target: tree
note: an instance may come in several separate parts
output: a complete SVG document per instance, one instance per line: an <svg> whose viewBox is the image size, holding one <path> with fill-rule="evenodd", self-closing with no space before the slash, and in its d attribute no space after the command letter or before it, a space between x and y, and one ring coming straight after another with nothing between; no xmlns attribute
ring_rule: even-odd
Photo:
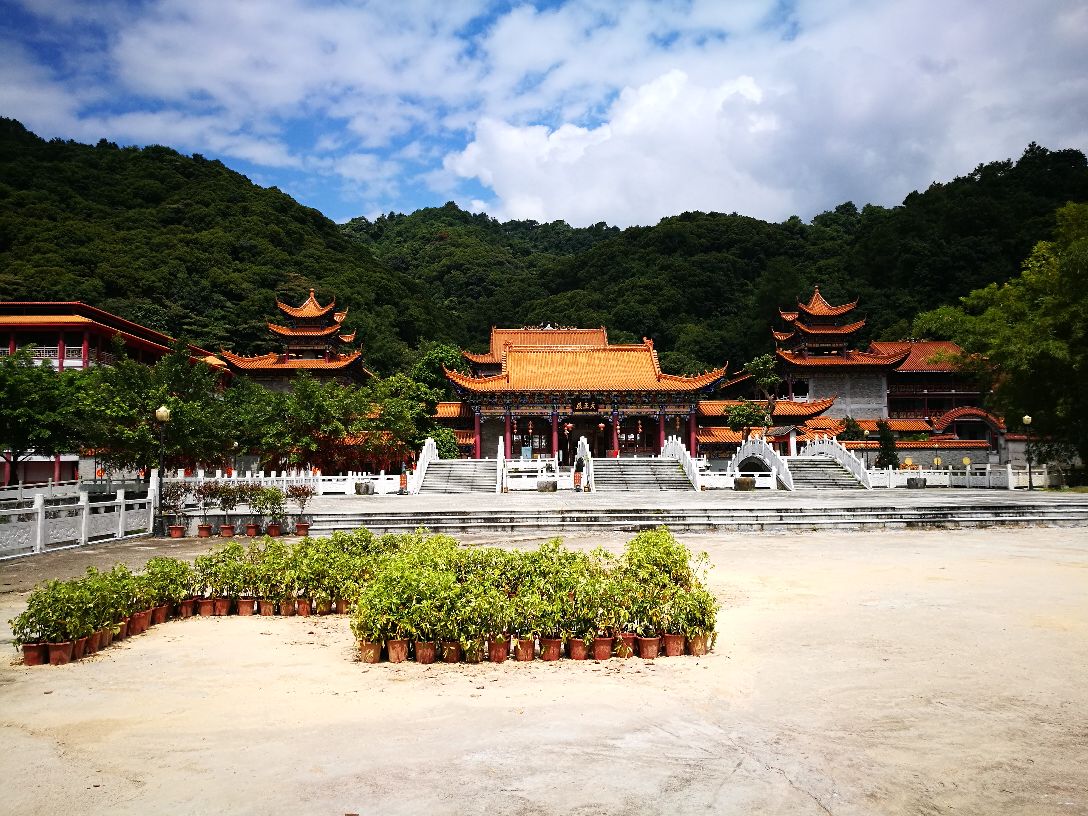
<svg viewBox="0 0 1088 816"><path fill-rule="evenodd" d="M844 420L844 429L836 437L841 441L857 441L865 438L865 433L856 420L848 416Z"/></svg>
<svg viewBox="0 0 1088 816"><path fill-rule="evenodd" d="M49 455L68 451L79 446L83 429L77 396L80 383L80 372L58 372L47 361L38 365L29 347L17 350L16 354L0 358L0 450L9 451L16 468L16 479L20 461L30 454Z"/></svg>
<svg viewBox="0 0 1088 816"><path fill-rule="evenodd" d="M899 468L899 462L894 435L886 421L880 420L877 424L879 448L878 456L875 463L877 468Z"/></svg>
<svg viewBox="0 0 1088 816"><path fill-rule="evenodd" d="M757 357L745 364L743 370L752 376L753 382L762 394L766 402L766 413L769 417L773 417L777 400L775 392L781 380L777 367L775 357L769 353Z"/></svg>
<svg viewBox="0 0 1088 816"><path fill-rule="evenodd" d="M450 385L444 373L443 368L464 373L468 371L467 362L458 347L452 344L431 343L421 346L421 352L411 371L412 380L443 393L447 393Z"/></svg>
<svg viewBox="0 0 1088 816"><path fill-rule="evenodd" d="M734 431L742 434L742 439L747 439L750 427L764 427L767 417L764 408L748 400L744 400L738 404L730 407L724 413L724 417L729 428Z"/></svg>
<svg viewBox="0 0 1088 816"><path fill-rule="evenodd" d="M1042 439L1067 442L1076 447L1082 462L1088 461L1088 330L1083 316L1088 310L1088 204L1068 204L1057 211L1054 241L1039 241L1023 264L1021 275L1000 286L993 284L970 293L958 307L946 307L917 316L914 333L951 337L968 353L963 364L987 373L993 386L990 407L1009 418L1029 414L1033 417L1032 429Z"/></svg>

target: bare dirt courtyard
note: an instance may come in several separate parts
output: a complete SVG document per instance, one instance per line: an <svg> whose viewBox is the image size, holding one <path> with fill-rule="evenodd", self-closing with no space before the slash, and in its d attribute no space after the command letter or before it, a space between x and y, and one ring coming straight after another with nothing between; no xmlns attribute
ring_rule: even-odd
<svg viewBox="0 0 1088 816"><path fill-rule="evenodd" d="M680 535L692 549L707 550L714 564L710 585L723 601L716 651L706 658L487 665L359 664L346 618L206 618L168 623L71 666L23 668L7 641L0 670L0 811L15 814L562 814L1088 814L1088 529ZM128 542L0 564L0 622L18 613L36 579L77 575L89 564L139 563L159 551L188 557L198 551L196 543ZM571 546L621 546L628 536L568 536Z"/></svg>

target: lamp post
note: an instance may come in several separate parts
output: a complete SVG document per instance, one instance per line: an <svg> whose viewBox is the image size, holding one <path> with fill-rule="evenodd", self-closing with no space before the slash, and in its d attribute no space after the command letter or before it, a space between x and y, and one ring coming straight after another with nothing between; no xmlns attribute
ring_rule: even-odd
<svg viewBox="0 0 1088 816"><path fill-rule="evenodd" d="M1029 415L1024 415L1022 419L1026 432L1026 444L1025 446L1028 470L1029 491L1033 489L1032 462L1032 453L1030 435L1030 427L1032 423L1032 417Z"/></svg>
<svg viewBox="0 0 1088 816"><path fill-rule="evenodd" d="M164 518L162 511L161 495L163 491L165 474L164 469L165 447L165 428L171 417L170 409L163 404L155 411L154 416L159 425L159 494L157 498L158 512L156 519L156 527L155 534L161 536L165 534Z"/></svg>
<svg viewBox="0 0 1088 816"><path fill-rule="evenodd" d="M867 471L869 467L869 453L868 444L870 435L870 431L867 429L863 429L863 440L865 443L863 450L864 461Z"/></svg>

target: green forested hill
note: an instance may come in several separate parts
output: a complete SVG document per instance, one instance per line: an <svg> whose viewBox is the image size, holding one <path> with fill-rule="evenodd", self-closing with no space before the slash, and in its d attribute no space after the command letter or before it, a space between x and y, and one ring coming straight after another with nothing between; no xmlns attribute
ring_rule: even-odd
<svg viewBox="0 0 1088 816"><path fill-rule="evenodd" d="M370 363L387 371L403 364L404 350L430 333L435 313L428 291L406 273L389 269L317 211L302 206L278 190L261 188L216 161L184 156L165 147L121 148L104 141L93 147L59 140L44 142L10 119L0 119L0 300L80 300L211 348L226 347L247 353L267 350L271 339L263 321L278 315L273 298L301 301L311 285L350 309L348 324L358 329Z"/></svg>
<svg viewBox="0 0 1088 816"><path fill-rule="evenodd" d="M871 336L905 337L915 313L954 301L977 287L1012 277L1036 241L1050 237L1056 209L1068 201L1088 201L1088 163L1078 150L1051 151L1031 144L1020 159L981 165L968 175L912 194L897 208L841 204L806 223L795 217L777 225L735 214L683 213L646 228L571 227L563 223L505 222L450 205L337 225L277 190L260 188L220 163L158 147L141 149L40 140L14 121L0 119L0 299L79 299L201 344L255 353L272 345L263 321L275 316L274 297L301 301L310 285L351 309L347 324L358 329L368 362L385 373L406 364L420 342L439 341L482 350L489 326L547 322L585 326L606 325L614 342L653 337L668 371L691 371L730 361L734 368L770 347L769 328L778 310L817 285L832 302L860 298Z"/></svg>

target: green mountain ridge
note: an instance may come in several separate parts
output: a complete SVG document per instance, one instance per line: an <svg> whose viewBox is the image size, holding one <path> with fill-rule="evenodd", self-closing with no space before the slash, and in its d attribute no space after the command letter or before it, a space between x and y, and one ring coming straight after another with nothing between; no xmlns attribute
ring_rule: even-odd
<svg viewBox="0 0 1088 816"><path fill-rule="evenodd" d="M613 342L654 338L666 371L693 372L730 361L733 368L772 347L769 331L778 311L817 286L834 303L860 299L859 312L868 318L864 339L906 337L915 313L953 302L980 286L1013 278L1035 242L1051 236L1056 208L1069 201L1088 201L1088 165L1082 152L1029 146L1020 158L981 165L966 175L909 195L897 208L841 204L806 223L795 217L777 224L735 214L689 212L663 219L653 227L571 227L564 223L504 222L447 205L337 224L274 188L262 188L220 163L162 147L120 148L104 140L94 147L63 140L44 141L11 119L0 119L0 300L81 300L202 345L253 354L277 347L264 322L279 317L273 300L301 302L310 287L348 309L347 329L356 328L368 365L386 374L411 364L415 350L437 341L482 350L490 325L554 324L608 327Z"/></svg>

